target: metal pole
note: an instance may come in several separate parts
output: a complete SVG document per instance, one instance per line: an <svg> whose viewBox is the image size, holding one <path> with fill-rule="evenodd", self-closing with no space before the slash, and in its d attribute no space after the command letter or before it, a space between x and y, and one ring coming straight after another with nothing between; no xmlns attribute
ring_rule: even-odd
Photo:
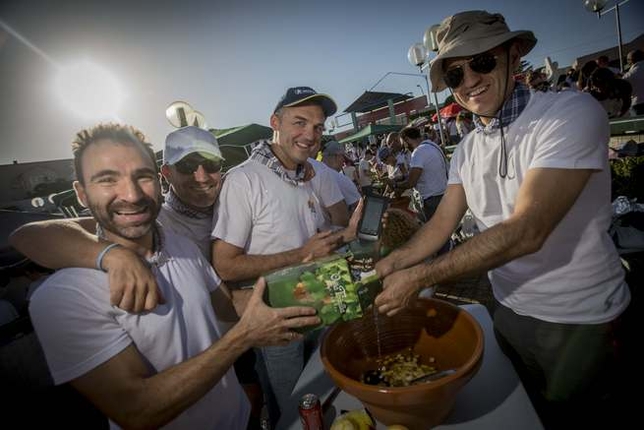
<svg viewBox="0 0 644 430"><path fill-rule="evenodd" d="M436 92L434 92L434 99L437 116L437 118L439 126L439 130L441 141L441 143L443 147L443 150L446 146L445 137L443 131L442 119L440 113L438 102L438 100Z"/></svg>
<svg viewBox="0 0 644 430"><path fill-rule="evenodd" d="M616 3L615 6L616 23L617 27L618 39L618 51L620 67L620 72L623 73L624 71L623 66L623 60L622 45L621 26L620 22L619 3Z"/></svg>
<svg viewBox="0 0 644 430"><path fill-rule="evenodd" d="M433 93L436 112L438 125L439 125L439 131L441 142L442 147L445 148L446 144L443 129L442 119L440 115L438 100L436 91ZM427 92L428 106L431 106L430 95L431 90L430 89L429 66L426 74L424 74L427 87ZM422 73L422 65L421 67L421 75Z"/></svg>

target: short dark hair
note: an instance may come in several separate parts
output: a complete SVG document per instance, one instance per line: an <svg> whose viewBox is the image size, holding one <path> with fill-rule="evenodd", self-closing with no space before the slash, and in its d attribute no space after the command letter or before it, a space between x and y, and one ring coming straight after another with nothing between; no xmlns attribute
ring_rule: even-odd
<svg viewBox="0 0 644 430"><path fill-rule="evenodd" d="M636 49L630 52L626 55L630 55L632 63L636 63L643 60L644 58L644 53L641 49Z"/></svg>
<svg viewBox="0 0 644 430"><path fill-rule="evenodd" d="M107 124L99 124L88 129L84 129L78 132L72 142L72 150L74 158L74 166L77 180L84 185L82 166L82 157L88 146L106 138L116 143L135 146L139 146L150 158L154 165L158 174L158 167L156 161L156 157L150 143L146 142L145 135L139 130L132 126L112 123Z"/></svg>
<svg viewBox="0 0 644 430"><path fill-rule="evenodd" d="M422 137L421 133L419 129L415 127L404 127L400 133L401 138L418 139Z"/></svg>

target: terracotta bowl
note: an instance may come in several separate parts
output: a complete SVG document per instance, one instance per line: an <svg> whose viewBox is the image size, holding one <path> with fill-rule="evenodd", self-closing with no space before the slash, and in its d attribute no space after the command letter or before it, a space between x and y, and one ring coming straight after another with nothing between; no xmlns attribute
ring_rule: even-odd
<svg viewBox="0 0 644 430"><path fill-rule="evenodd" d="M452 304L436 299L418 299L414 305L393 317L370 314L360 319L337 324L327 331L322 341L321 358L326 370L336 385L349 394L359 399L378 421L387 425L401 424L411 429L426 429L440 424L450 413L458 392L478 371L482 362L484 341L482 329L476 320L467 312ZM380 339L380 354L387 355L410 348L421 357L421 362L428 363L431 357L435 358L434 366L439 370L455 369L456 372L434 381L405 387L386 387L370 385L359 382L364 370L373 369L373 360L378 357L378 332Z"/></svg>

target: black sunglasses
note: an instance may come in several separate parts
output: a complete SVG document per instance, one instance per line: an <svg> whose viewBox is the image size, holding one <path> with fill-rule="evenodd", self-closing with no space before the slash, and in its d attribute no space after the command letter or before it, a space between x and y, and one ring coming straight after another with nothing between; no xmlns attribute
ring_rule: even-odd
<svg viewBox="0 0 644 430"><path fill-rule="evenodd" d="M487 74L493 71L497 65L497 56L496 56L489 52L485 52L474 56L465 63L459 65L446 70L443 78L446 85L450 88L454 89L461 85L464 77L464 72L463 67L466 63L472 71L481 74Z"/></svg>
<svg viewBox="0 0 644 430"><path fill-rule="evenodd" d="M184 174L192 174L198 170L199 166L202 166L207 173L212 174L220 172L221 168L221 162L217 160L209 160L204 158L196 159L185 158L174 164L174 166L179 173Z"/></svg>

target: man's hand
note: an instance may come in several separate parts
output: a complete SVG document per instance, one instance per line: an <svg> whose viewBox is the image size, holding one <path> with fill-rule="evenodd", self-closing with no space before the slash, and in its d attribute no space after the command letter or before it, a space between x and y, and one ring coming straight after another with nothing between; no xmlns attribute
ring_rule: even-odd
<svg viewBox="0 0 644 430"><path fill-rule="evenodd" d="M394 258L390 258L389 256L380 260L375 264L375 268L376 272L380 278L380 279L384 279L396 270Z"/></svg>
<svg viewBox="0 0 644 430"><path fill-rule="evenodd" d="M414 267L394 272L387 276L383 281L383 291L376 297L375 302L379 312L391 316L395 315L410 304L417 296L420 287L419 282L415 280ZM378 271L378 267L375 269Z"/></svg>
<svg viewBox="0 0 644 430"><path fill-rule="evenodd" d="M341 236L330 230L321 232L314 235L306 242L302 248L302 252L303 256L302 261L310 260L329 255L332 252L340 245Z"/></svg>
<svg viewBox="0 0 644 430"><path fill-rule="evenodd" d="M103 266L108 273L110 292L110 303L128 312L139 313L152 310L159 304L165 303L155 278L146 263L134 252L123 247L115 247L108 252L103 260Z"/></svg>
<svg viewBox="0 0 644 430"><path fill-rule="evenodd" d="M257 347L273 345L284 345L294 340L301 339L303 335L291 330L298 328L317 325L322 321L315 315L316 311L313 307L299 306L280 308L272 308L263 303L263 296L266 286L265 280L262 276L255 284L253 293L240 320L237 324L237 328L244 331L251 346Z"/></svg>

